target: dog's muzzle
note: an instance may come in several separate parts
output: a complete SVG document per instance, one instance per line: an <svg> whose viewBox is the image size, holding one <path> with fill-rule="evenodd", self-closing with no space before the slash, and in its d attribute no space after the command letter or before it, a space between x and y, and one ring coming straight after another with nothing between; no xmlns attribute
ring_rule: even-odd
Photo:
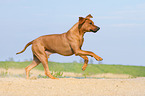
<svg viewBox="0 0 145 96"><path fill-rule="evenodd" d="M99 27L95 28L93 31L91 28L90 32L91 31L95 33L101 28Z"/></svg>

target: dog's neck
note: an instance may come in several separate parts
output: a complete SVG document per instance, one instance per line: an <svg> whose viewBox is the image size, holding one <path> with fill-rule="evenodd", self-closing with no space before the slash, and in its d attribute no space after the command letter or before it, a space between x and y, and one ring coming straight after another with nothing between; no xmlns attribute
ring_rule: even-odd
<svg viewBox="0 0 145 96"><path fill-rule="evenodd" d="M73 34L74 35L81 37L83 37L85 32L84 32L80 29L79 28L79 22L78 22L66 33L69 35Z"/></svg>

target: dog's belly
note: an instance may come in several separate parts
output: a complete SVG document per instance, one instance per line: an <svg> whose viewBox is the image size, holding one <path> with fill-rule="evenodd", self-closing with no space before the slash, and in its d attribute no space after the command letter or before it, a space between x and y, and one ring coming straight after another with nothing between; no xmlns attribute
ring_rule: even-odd
<svg viewBox="0 0 145 96"><path fill-rule="evenodd" d="M46 49L46 52L48 52L52 54L55 53L57 53L64 56L69 56L74 54L70 47L65 48L63 47L59 47L59 49L55 48L57 49L54 48L50 48Z"/></svg>
<svg viewBox="0 0 145 96"><path fill-rule="evenodd" d="M64 56L68 56L73 55L73 52L70 50L63 50L65 51L57 52L57 53Z"/></svg>
<svg viewBox="0 0 145 96"><path fill-rule="evenodd" d="M57 35L53 35L49 36L51 35L46 36L44 37L46 38L42 37L43 45L45 47L46 51L48 51L52 53L57 53L61 55L68 56L73 55L74 54L72 49L71 48L69 43L68 42L67 37L66 39L65 34L61 34Z"/></svg>

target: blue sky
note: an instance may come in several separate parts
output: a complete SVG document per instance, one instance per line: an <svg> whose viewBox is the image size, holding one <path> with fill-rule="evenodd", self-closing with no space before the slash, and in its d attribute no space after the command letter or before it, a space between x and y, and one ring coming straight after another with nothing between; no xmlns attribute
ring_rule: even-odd
<svg viewBox="0 0 145 96"><path fill-rule="evenodd" d="M145 1L143 0L84 0L59 0L61 1L52 0L0 0L0 47L0 61L4 61L10 57L13 57L17 61L21 61L32 58L31 46L25 52L19 55L15 55L15 53L21 51L28 42L42 35L53 34L59 34L68 31L78 20L80 16L84 17L89 14L92 14L93 18L92 19L98 27L100 25L100 31L95 34L93 33L86 33L84 37L85 39L82 49L92 51L103 58L103 64L112 64L135 65L140 65L145 66L145 60L144 62L145 56ZM71 62L80 60L80 56L68 56L68 57L55 54L50 56L49 60L59 62ZM93 59L94 63L99 63Z"/></svg>

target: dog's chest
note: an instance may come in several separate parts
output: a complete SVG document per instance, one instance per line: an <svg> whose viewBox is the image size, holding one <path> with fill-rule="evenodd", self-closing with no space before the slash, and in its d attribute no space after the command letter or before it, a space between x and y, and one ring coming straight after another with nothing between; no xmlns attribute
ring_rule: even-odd
<svg viewBox="0 0 145 96"><path fill-rule="evenodd" d="M84 40L84 38L80 38L79 42L80 48L82 47Z"/></svg>

